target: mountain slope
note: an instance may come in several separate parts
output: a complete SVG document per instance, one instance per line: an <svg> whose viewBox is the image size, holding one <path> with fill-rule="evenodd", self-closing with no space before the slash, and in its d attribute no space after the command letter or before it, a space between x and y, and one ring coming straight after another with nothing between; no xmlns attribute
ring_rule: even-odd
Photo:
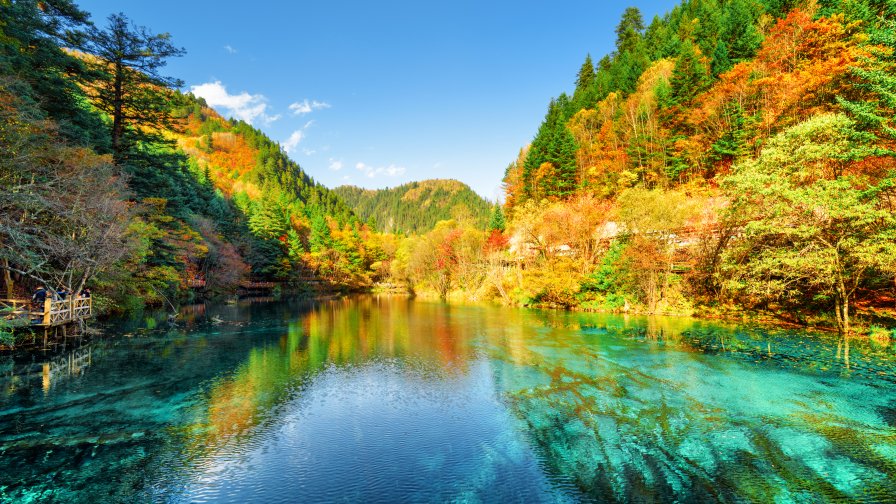
<svg viewBox="0 0 896 504"><path fill-rule="evenodd" d="M295 162L286 156L278 144L254 127L242 121L225 119L206 105L205 100L188 96L184 97L187 103L176 112L184 119L184 128L177 136L177 144L193 161L194 167L199 169L202 175L208 175L215 187L244 206L249 202L265 198L286 198L292 204L298 203L315 208L342 221L350 218L352 212L331 190L316 182Z"/></svg>
<svg viewBox="0 0 896 504"><path fill-rule="evenodd" d="M453 179L433 179L405 184L397 187L378 190L368 190L353 186L342 186L335 188L334 192L352 208L361 219L369 222L372 217L377 227L384 232L421 233L431 230L438 221L451 219L468 220L476 227L483 228L487 223L492 205L463 183Z"/></svg>

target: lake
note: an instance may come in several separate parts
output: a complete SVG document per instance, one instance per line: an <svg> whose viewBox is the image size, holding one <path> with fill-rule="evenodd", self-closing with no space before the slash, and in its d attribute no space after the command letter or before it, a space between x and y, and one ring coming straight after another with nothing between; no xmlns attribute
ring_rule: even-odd
<svg viewBox="0 0 896 504"><path fill-rule="evenodd" d="M0 355L0 500L19 502L468 502L820 502L843 501L892 502L896 499L896 362L892 346L801 331L752 327L682 318L651 318L443 304L384 297L361 297L319 302L246 300L232 305L199 305L186 308L176 325L143 317L106 324L105 335L81 344L72 339L55 352Z"/></svg>

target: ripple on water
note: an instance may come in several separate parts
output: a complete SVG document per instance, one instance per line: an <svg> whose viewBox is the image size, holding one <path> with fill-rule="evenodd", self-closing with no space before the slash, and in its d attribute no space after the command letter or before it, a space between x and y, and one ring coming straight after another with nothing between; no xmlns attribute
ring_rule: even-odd
<svg viewBox="0 0 896 504"><path fill-rule="evenodd" d="M695 321L497 309L360 298L308 305L288 302L207 308L206 317L220 315L226 324L137 332L132 338L94 341L89 367L76 373L41 375L42 363L27 362L27 372L10 371L0 394L0 500L35 502L173 501L194 502L565 502L570 501L699 502L892 502L896 491L895 370L891 350L801 333L768 331Z"/></svg>

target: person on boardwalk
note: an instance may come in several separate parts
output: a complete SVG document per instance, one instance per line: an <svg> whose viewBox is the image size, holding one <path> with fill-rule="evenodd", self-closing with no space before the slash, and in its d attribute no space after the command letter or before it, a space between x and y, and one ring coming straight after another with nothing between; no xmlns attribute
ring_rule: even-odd
<svg viewBox="0 0 896 504"><path fill-rule="evenodd" d="M31 300L34 307L43 312L44 304L48 294L46 287L42 286L37 286Z"/></svg>

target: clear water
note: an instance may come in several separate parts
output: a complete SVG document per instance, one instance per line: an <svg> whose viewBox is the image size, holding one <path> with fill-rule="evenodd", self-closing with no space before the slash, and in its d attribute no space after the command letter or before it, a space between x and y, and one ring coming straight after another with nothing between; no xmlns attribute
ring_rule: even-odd
<svg viewBox="0 0 896 504"><path fill-rule="evenodd" d="M193 307L176 328L149 320L123 321L108 328L106 337L46 354L0 355L0 500L19 502L681 502L893 502L896 498L896 362L893 348L797 331L772 331L684 319L639 318L436 304L385 298L360 298L316 303L275 302Z"/></svg>

